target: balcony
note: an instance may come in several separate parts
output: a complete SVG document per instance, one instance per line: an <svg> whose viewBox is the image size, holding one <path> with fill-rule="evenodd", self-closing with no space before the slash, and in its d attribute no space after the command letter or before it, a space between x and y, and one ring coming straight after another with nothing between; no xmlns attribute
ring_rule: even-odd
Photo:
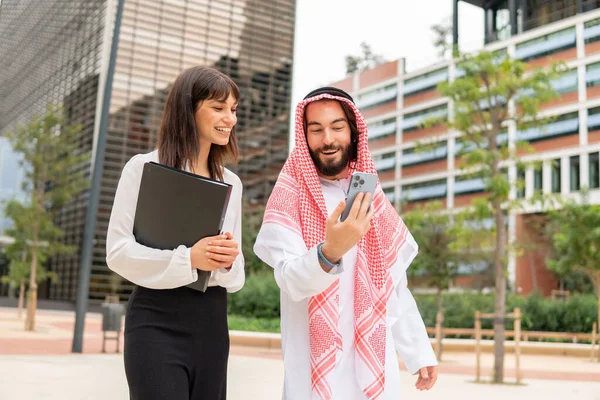
<svg viewBox="0 0 600 400"><path fill-rule="evenodd" d="M398 91L395 85L392 87L387 87L376 91L372 93L368 93L361 96L357 99L356 104L359 109L369 108L396 99Z"/></svg>
<svg viewBox="0 0 600 400"><path fill-rule="evenodd" d="M441 159L445 159L448 153L446 144L445 146L440 146L433 149L419 152L415 151L414 149L406 150L403 154L401 161L401 166L406 166L418 164Z"/></svg>
<svg viewBox="0 0 600 400"><path fill-rule="evenodd" d="M517 131L517 140L533 142L539 140L544 140L549 138L571 134L575 133L579 131L579 121L578 117L576 117L552 123L540 128L533 128L523 131Z"/></svg>
<svg viewBox="0 0 600 400"><path fill-rule="evenodd" d="M395 133L397 129L397 125L394 121L393 123L384 124L380 125L376 125L372 128L369 128L369 139L374 139L391 134Z"/></svg>
<svg viewBox="0 0 600 400"><path fill-rule="evenodd" d="M386 158L375 160L374 161L375 167L377 171L381 171L388 170L394 168L396 164L396 160L395 157L388 157L390 158Z"/></svg>
<svg viewBox="0 0 600 400"><path fill-rule="evenodd" d="M403 95L406 97L426 90L433 89L437 86L438 83L443 82L448 80L448 73L447 69L442 69L444 70L435 71L429 74L409 79L405 81L403 91Z"/></svg>
<svg viewBox="0 0 600 400"><path fill-rule="evenodd" d="M464 194L482 192L485 188L485 184L482 178L471 178L473 179L457 180L454 185L454 194Z"/></svg>
<svg viewBox="0 0 600 400"><path fill-rule="evenodd" d="M445 181L440 183L428 184L418 184L418 186L405 186L403 189L403 196L406 200L411 201L415 201L431 199L445 197L447 193L447 184Z"/></svg>
<svg viewBox="0 0 600 400"><path fill-rule="evenodd" d="M446 117L448 114L447 106L445 105L441 107L420 112L406 115L403 122L403 129L404 131L416 129L419 129L423 123L429 119L434 119Z"/></svg>

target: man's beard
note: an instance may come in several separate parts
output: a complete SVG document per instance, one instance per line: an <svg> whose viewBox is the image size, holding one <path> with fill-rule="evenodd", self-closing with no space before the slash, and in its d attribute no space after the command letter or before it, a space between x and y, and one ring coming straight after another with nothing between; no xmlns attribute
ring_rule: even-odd
<svg viewBox="0 0 600 400"><path fill-rule="evenodd" d="M319 173L324 176L329 177L334 177L340 174L347 166L350 159L350 145L346 146L347 147L336 146L323 147L315 151L309 150L312 159ZM341 158L332 160L322 161L319 155L323 152L332 151L335 150L340 150L341 154Z"/></svg>

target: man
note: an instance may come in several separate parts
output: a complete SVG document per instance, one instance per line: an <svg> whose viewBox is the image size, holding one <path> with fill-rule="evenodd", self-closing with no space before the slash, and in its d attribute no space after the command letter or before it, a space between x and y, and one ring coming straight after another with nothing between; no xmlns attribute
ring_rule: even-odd
<svg viewBox="0 0 600 400"><path fill-rule="evenodd" d="M417 253L417 245L378 184L370 209L368 205L371 195L358 195L348 218L340 222L350 175L353 171L376 173L368 148L367 127L351 96L340 89L325 87L309 93L297 107L295 147L284 166L268 202L262 226L254 247L255 254L274 269L276 281L281 290L281 330L285 372L284 400L327 400L400 399L400 376L396 352L400 354L410 373L419 374L416 387L421 390L430 390L437 378L437 363L422 320L413 297L407 287L406 270Z"/></svg>

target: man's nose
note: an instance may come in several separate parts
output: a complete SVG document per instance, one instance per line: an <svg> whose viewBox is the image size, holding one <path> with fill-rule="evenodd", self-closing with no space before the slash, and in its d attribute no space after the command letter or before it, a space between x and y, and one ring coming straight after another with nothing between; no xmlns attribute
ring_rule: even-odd
<svg viewBox="0 0 600 400"><path fill-rule="evenodd" d="M323 141L324 145L330 145L334 143L334 136L332 131L328 128L327 127L324 131Z"/></svg>

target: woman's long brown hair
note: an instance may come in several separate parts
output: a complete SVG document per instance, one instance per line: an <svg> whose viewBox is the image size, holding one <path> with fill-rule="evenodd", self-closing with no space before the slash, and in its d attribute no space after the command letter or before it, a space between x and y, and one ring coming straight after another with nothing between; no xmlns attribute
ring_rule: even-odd
<svg viewBox="0 0 600 400"><path fill-rule="evenodd" d="M231 78L213 68L198 66L188 69L181 73L174 83L169 93L164 110L158 135L158 144L159 162L172 168L183 169L188 165L192 166L196 163L200 148L200 143L195 121L195 113L201 102L207 100L226 101L231 94L238 101L241 93ZM217 179L223 182L223 165L226 160L237 162L239 151L234 126L231 131L228 144L224 146L212 144L208 159L208 166L211 179Z"/></svg>

